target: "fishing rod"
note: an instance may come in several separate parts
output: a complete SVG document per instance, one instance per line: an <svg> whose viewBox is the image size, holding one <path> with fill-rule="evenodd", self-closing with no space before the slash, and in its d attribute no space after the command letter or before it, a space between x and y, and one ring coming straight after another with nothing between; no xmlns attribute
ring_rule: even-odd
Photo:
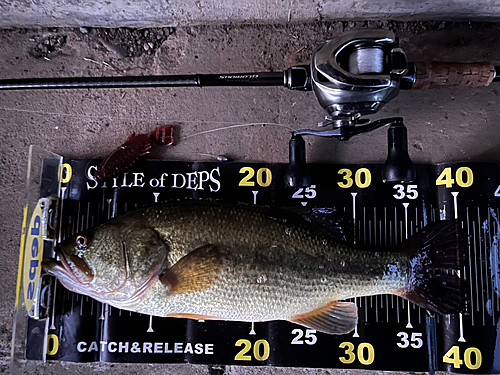
<svg viewBox="0 0 500 375"><path fill-rule="evenodd" d="M281 72L139 76L55 78L17 79L0 80L0 90L52 89L169 87L252 86L280 86L299 91L313 91L319 103L326 112L325 120L318 124L321 130L308 129L293 131L289 146L289 167L285 175L285 185L291 187L304 187L312 185L307 168L304 136L316 136L334 138L345 141L354 136L370 132L384 126L390 126L388 132L388 155L383 173L383 181L388 182L412 182L415 177L415 169L407 152L407 131L401 117L388 118L371 121L363 116L375 114L387 103L398 95L400 90L429 89L462 86L485 86L500 81L500 69L487 62L473 63L439 62L409 62L394 33L384 30L359 30L345 33L323 43L313 52L310 65L298 65Z"/></svg>

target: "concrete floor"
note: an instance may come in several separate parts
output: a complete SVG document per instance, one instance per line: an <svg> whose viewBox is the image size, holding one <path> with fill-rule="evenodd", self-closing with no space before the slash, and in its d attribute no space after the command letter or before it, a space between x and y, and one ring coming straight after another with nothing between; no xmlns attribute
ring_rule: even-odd
<svg viewBox="0 0 500 375"><path fill-rule="evenodd" d="M102 0L70 1L65 0L23 1L0 0L0 27L60 26L73 27L83 26L104 27L149 27L188 26L200 24L211 24L230 21L235 22L306 22L318 19L322 20L343 19L358 19L442 20L483 21L498 21L500 17L500 3L496 1L472 1L467 0L438 1L388 0L348 0L340 1L318 0L263 0L244 2L237 0L200 0L193 1L173 0L116 0L112 1Z"/></svg>
<svg viewBox="0 0 500 375"><path fill-rule="evenodd" d="M312 93L299 93L280 88L180 88L174 89L69 90L0 92L0 127L4 139L0 146L0 260L0 371L7 369L9 352L28 151L28 145L34 144L67 157L98 157L110 152L132 132L144 132L162 124L179 124L181 140L175 148L152 153L154 157L185 160L205 160L222 153L236 160L287 162L289 131L284 125L296 129L311 127L322 120L323 114ZM210 73L281 70L298 63L307 63L314 47L320 42L347 29L363 27L390 28L398 34L410 60L489 61L500 65L500 25L494 23L396 22L388 21L350 22L322 22L299 25L274 25L214 26L140 30L18 29L0 31L0 78L82 76ZM500 114L497 110L500 87L493 84L487 88L460 88L437 91L403 92L379 113L377 117L404 116L409 133L410 155L415 162L474 161L500 161ZM309 162L383 162L386 156L386 131L380 130L344 143L327 139L307 139ZM103 372L117 374L126 371L132 373L213 374L215 370L203 366L95 365L58 364L37 365L31 373L48 374ZM339 370L259 369L233 367L225 369L228 374L330 374L353 373ZM269 124L237 128L189 137L200 131L247 123ZM121 45L131 56L119 59L116 47L110 47L109 43ZM154 47L143 48L149 41ZM100 40L106 40L107 49Z"/></svg>

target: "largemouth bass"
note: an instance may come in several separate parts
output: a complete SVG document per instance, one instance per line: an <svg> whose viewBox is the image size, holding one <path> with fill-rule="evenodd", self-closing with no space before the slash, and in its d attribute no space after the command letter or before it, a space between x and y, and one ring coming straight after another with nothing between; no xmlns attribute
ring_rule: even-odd
<svg viewBox="0 0 500 375"><path fill-rule="evenodd" d="M458 275L440 270L460 269L460 253L463 238L455 222L442 222L431 224L409 240L391 249L364 248L336 239L325 230L292 213L275 209L197 201L187 202L164 204L128 213L70 239L58 247L59 260L44 260L44 269L57 277L66 288L119 308L156 316L245 321L288 320L329 334L342 334L352 331L357 323L357 308L353 302L340 302L349 298L381 294L399 295L430 311L445 314L456 312L461 306L463 298Z"/></svg>

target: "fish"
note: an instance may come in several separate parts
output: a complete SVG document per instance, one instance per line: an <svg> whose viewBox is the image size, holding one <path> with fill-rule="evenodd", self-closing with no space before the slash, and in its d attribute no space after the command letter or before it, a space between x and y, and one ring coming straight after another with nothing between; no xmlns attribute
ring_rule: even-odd
<svg viewBox="0 0 500 375"><path fill-rule="evenodd" d="M286 210L248 205L193 200L171 203L165 203L129 212L71 238L56 247L57 259L44 259L44 270L58 278L62 285L71 291L86 295L117 308L162 317L255 322L284 320L329 334L346 334L356 327L358 320L356 304L347 300L357 297L390 294L400 296L433 313L448 314L458 312L463 307L464 293L458 274L449 270L460 270L463 258L464 238L457 221L443 221L429 224L408 240L390 248L364 247L335 238L324 228Z"/></svg>

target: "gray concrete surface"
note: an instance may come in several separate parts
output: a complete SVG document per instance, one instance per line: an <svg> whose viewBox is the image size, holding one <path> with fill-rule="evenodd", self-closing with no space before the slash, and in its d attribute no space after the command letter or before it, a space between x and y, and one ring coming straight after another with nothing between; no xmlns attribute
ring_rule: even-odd
<svg viewBox="0 0 500 375"><path fill-rule="evenodd" d="M299 93L280 88L181 88L175 89L68 90L0 92L0 126L2 138L0 145L0 335L0 371L7 371L12 321L28 149L31 143L68 157L98 157L110 152L132 132L143 132L162 124L175 123L179 126L181 140L175 148L155 151L153 157L186 160L205 160L213 155L225 154L237 160L287 161L289 130L282 125L296 129L314 126L324 116L312 93ZM392 29L401 37L402 45L411 60L484 61L500 62L500 25L495 23L396 22L390 21L350 22L325 22L296 25L257 25L205 26L140 30L110 30L40 29L0 30L0 78L65 76L140 75L148 74L233 72L279 70L298 63L307 63L311 52L320 41L350 28L373 27ZM500 161L500 114L498 110L500 87L493 84L487 88L460 88L437 91L403 92L379 113L378 117L400 115L405 117L409 133L410 154L415 162L468 161ZM380 130L343 143L333 140L308 138L308 159L313 162L383 162L386 155L386 131ZM209 374L211 370L205 366L95 365L56 364L36 365L31 374L89 373L93 372L122 373ZM230 368L225 369L228 374L333 374L354 373L332 370ZM131 56L119 59L115 48L107 49L99 40L122 46ZM201 135L197 132L239 124L269 124L228 129Z"/></svg>
<svg viewBox="0 0 500 375"><path fill-rule="evenodd" d="M198 0L194 1L172 0L141 0L137 1L123 0L110 1L100 0L73 1L69 0L22 0L18 1L0 0L0 27L64 26L68 27L81 26L104 27L152 27L185 26L221 22L305 22L313 20L344 19L371 19L430 20L498 20L500 16L500 4L499 0L489 1L472 1L464 0L442 1L383 0L344 0L340 1L318 0L266 0L252 1L230 0L222 2L218 0Z"/></svg>

